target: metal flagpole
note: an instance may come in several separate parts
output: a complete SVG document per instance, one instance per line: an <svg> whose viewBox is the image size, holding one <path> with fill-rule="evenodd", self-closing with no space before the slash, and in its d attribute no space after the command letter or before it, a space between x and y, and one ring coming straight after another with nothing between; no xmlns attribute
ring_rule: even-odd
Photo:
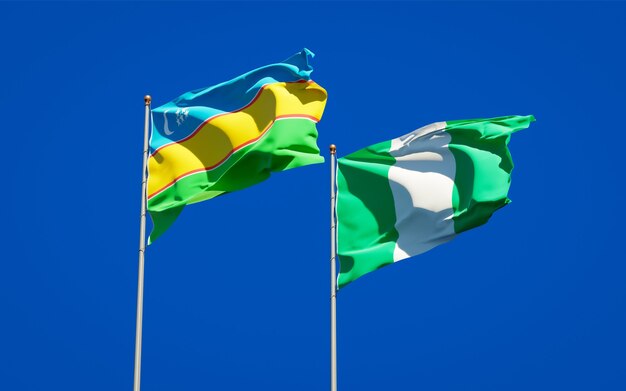
<svg viewBox="0 0 626 391"><path fill-rule="evenodd" d="M146 242L145 236L146 224L146 201L147 197L146 193L147 181L148 143L149 137L149 126L151 97L147 95L144 97L145 107L144 143L143 152L142 189L141 198L141 217L140 230L139 253L138 279L137 300L136 331L134 374L134 384L133 391L140 391L141 360L142 342L143 295L144 285L144 257Z"/></svg>
<svg viewBox="0 0 626 391"><path fill-rule="evenodd" d="M336 174L336 145L330 144L331 164L331 246L330 267L331 271L330 312L330 344L331 382L330 387L331 391L337 391L337 355L336 332L336 296L337 292L336 281L336 229L335 206L335 199L336 195L335 186L336 182L335 178Z"/></svg>

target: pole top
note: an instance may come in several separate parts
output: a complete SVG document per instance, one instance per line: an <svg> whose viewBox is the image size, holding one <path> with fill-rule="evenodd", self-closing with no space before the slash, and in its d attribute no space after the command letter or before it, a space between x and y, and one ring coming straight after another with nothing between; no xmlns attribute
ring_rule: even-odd
<svg viewBox="0 0 626 391"><path fill-rule="evenodd" d="M145 95L144 97L145 105L150 105L151 101L151 96L149 95Z"/></svg>
<svg viewBox="0 0 626 391"><path fill-rule="evenodd" d="M331 144L330 147L330 152L332 155L336 154L336 146L333 144Z"/></svg>

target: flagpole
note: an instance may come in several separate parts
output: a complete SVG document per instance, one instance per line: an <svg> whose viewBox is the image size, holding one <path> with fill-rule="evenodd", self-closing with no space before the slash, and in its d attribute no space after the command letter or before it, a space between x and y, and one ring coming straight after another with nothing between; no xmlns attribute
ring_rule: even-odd
<svg viewBox="0 0 626 391"><path fill-rule="evenodd" d="M336 229L335 206L335 201L336 193L335 189L336 179L336 145L330 144L331 166L331 245L330 268L331 272L330 309L330 352L331 374L331 382L330 387L331 391L337 391L337 355L336 332L336 296L337 292L336 273Z"/></svg>
<svg viewBox="0 0 626 391"><path fill-rule="evenodd" d="M148 146L151 97L147 94L144 98L145 106L144 138L143 157L142 182L141 205L139 255L138 276L137 299L136 332L134 374L134 384L133 391L140 391L141 360L142 344L143 297L144 283L144 258L146 242L145 236L146 224L146 201Z"/></svg>

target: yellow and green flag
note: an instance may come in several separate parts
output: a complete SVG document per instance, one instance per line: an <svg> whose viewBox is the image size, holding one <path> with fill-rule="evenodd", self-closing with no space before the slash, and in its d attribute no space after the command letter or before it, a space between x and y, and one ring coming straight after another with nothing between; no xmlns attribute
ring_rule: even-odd
<svg viewBox="0 0 626 391"><path fill-rule="evenodd" d="M325 161L318 152L316 123L321 119L327 99L327 92L310 78L312 70L310 63L313 53L305 49L284 61L256 69L224 83L186 93L168 103L153 110L148 169L148 209L154 225L148 243L152 242L171 226L186 205L210 199L222 194L246 188L267 179L271 173Z"/></svg>

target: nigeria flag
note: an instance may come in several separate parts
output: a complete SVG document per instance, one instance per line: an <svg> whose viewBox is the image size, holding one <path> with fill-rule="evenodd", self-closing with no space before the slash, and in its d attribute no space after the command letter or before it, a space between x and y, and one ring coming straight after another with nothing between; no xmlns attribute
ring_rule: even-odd
<svg viewBox="0 0 626 391"><path fill-rule="evenodd" d="M338 286L342 287L361 276L384 266L425 252L454 238L457 234L485 223L495 211L510 202L507 196L513 164L507 146L511 133L528 127L534 116L508 116L497 118L439 122L418 129L404 136L374 145L338 159L337 190L337 239L340 268Z"/></svg>

